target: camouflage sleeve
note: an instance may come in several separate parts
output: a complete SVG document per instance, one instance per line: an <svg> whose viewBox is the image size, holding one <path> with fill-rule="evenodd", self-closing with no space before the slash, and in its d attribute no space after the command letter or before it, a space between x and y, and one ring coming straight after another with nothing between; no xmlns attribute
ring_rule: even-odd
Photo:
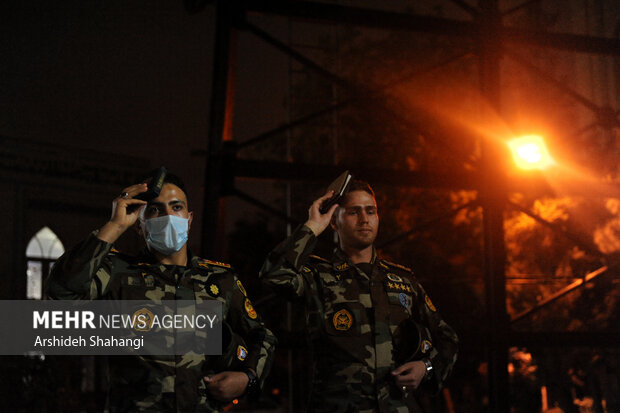
<svg viewBox="0 0 620 413"><path fill-rule="evenodd" d="M257 374L262 389L264 381L270 370L272 364L275 347L277 340L271 331L267 329L262 319L253 306L240 280L234 275L233 282L233 291L230 304L226 318L230 324L232 329L243 338L247 346L247 356L243 363L245 367L253 369Z"/></svg>
<svg viewBox="0 0 620 413"><path fill-rule="evenodd" d="M420 318L428 326L431 333L433 348L431 352L430 359L434 369L434 373L431 379L431 387L438 391L442 388L445 381L451 372L457 358L458 350L458 337L455 331L443 320L422 286L416 282L416 289L418 289L417 299Z"/></svg>
<svg viewBox="0 0 620 413"><path fill-rule="evenodd" d="M308 262L308 258L314 249L317 241L316 237L309 227L302 225L295 230L292 235L274 249L268 256L261 270L259 275L265 282L290 298L303 297L310 287L310 280L303 275L303 267Z"/></svg>
<svg viewBox="0 0 620 413"><path fill-rule="evenodd" d="M78 299L96 299L102 296L108 284L112 270L112 260L108 257L113 245L96 238L96 230L87 239L68 251L59 258L45 282L45 289L47 296L53 299L73 300Z"/></svg>

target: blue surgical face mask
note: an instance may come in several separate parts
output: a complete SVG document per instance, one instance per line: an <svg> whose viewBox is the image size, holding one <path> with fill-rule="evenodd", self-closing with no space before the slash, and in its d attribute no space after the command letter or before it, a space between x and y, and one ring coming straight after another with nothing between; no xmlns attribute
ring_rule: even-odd
<svg viewBox="0 0 620 413"><path fill-rule="evenodd" d="M189 219L171 215L166 215L164 216L147 219L141 221L141 225L146 241L149 246L162 254L169 256L180 250L186 243L188 239L188 233Z"/></svg>

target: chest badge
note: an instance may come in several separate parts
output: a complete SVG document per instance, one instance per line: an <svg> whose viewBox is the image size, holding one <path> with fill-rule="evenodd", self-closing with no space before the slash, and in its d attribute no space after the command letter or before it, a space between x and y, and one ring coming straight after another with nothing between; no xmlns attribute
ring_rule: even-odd
<svg viewBox="0 0 620 413"><path fill-rule="evenodd" d="M403 279L399 276L395 274L391 273L388 273L387 276L388 279L394 282L401 283L403 282Z"/></svg>
<svg viewBox="0 0 620 413"><path fill-rule="evenodd" d="M142 308L142 309L135 311L132 318L132 322L134 323L134 330L142 332L146 332L151 330L153 324L154 318L154 314L150 310L146 308Z"/></svg>
<svg viewBox="0 0 620 413"><path fill-rule="evenodd" d="M336 266L336 269L339 271L343 271L349 268L348 262L347 264L346 262Z"/></svg>
<svg viewBox="0 0 620 413"><path fill-rule="evenodd" d="M333 324L336 330L341 331L346 331L350 329L353 323L353 318L350 312L346 309L342 309L334 314L333 319Z"/></svg>
<svg viewBox="0 0 620 413"><path fill-rule="evenodd" d="M410 307L411 301L410 297L406 294L404 293L400 293L399 296L399 300L401 304L403 307L408 308Z"/></svg>
<svg viewBox="0 0 620 413"><path fill-rule="evenodd" d="M256 319L257 317L257 313L253 307L249 299L246 298L244 304L244 305L246 312L251 319Z"/></svg>

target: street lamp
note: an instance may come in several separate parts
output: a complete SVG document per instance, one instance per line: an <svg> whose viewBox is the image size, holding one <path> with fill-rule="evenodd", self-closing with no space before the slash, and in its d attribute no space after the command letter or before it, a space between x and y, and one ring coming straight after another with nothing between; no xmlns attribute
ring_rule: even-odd
<svg viewBox="0 0 620 413"><path fill-rule="evenodd" d="M542 170L555 163L554 162L548 151L544 141L539 135L529 135L517 138L508 141L508 145L512 153L514 161L519 168L528 170L537 169Z"/></svg>

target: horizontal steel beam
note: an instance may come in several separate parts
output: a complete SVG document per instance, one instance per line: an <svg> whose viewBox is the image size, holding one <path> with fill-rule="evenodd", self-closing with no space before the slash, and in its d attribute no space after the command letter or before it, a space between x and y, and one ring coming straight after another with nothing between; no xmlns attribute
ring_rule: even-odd
<svg viewBox="0 0 620 413"><path fill-rule="evenodd" d="M305 1L277 0L239 0L241 7L249 12L253 12L291 17L325 23L342 24L349 24L373 28L431 33L433 34L474 38L481 38L490 32L477 22L379 10ZM541 31L534 31L511 27L497 26L492 34L497 37L501 43L512 43L577 52L610 55L620 55L620 39L606 38L566 33L552 33Z"/></svg>
<svg viewBox="0 0 620 413"><path fill-rule="evenodd" d="M241 159L230 159L227 168L227 173L232 174L236 178L251 178L296 181L312 181L324 183L329 182L346 170L350 170L355 175L374 184L385 184L398 186L434 189L467 190L478 190L483 180L477 172L454 172L440 173L429 171L415 171L393 168L362 167L351 165L325 165ZM535 174L517 179L513 179L508 182L506 190L516 192L525 192L532 194L544 195L553 193L551 188L542 176Z"/></svg>
<svg viewBox="0 0 620 413"><path fill-rule="evenodd" d="M252 178L273 179L295 181L312 181L328 183L345 170L350 169L354 175L376 184L383 183L399 186L411 186L423 188L444 188L475 189L478 180L474 174L463 175L447 174L443 175L424 171L416 171L382 168L361 168L353 166L339 165L315 165L286 162L264 161L237 159L232 163L232 172L236 178Z"/></svg>
<svg viewBox="0 0 620 413"><path fill-rule="evenodd" d="M535 332L518 332L514 331L510 333L509 341L509 345L529 347L571 346L606 347L618 347L620 342L620 331L600 331L578 332L559 332L555 331Z"/></svg>

